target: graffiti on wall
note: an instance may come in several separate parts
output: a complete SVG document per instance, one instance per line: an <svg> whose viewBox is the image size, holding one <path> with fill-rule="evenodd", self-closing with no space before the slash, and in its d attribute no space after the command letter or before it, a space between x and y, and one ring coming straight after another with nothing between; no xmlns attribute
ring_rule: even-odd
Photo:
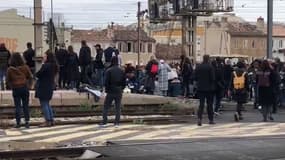
<svg viewBox="0 0 285 160"><path fill-rule="evenodd" d="M0 37L0 43L5 43L6 48L11 52L15 52L17 50L18 44L17 46L18 40L14 38Z"/></svg>

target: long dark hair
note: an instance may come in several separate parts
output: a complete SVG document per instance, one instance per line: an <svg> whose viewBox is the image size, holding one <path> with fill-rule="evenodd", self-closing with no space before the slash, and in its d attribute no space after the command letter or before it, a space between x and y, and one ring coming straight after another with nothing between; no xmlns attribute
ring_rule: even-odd
<svg viewBox="0 0 285 160"><path fill-rule="evenodd" d="M262 60L261 66L261 70L264 71L270 71L271 69L270 65L268 60L264 60L263 62Z"/></svg>
<svg viewBox="0 0 285 160"><path fill-rule="evenodd" d="M9 62L10 66L17 67L25 65L24 59L23 58L20 53L17 52L12 54Z"/></svg>
<svg viewBox="0 0 285 160"><path fill-rule="evenodd" d="M58 64L56 60L55 55L49 50L48 49L45 53L47 57L47 58L45 62L46 63L50 63L52 65L53 69L53 74L56 75L58 73L59 69Z"/></svg>

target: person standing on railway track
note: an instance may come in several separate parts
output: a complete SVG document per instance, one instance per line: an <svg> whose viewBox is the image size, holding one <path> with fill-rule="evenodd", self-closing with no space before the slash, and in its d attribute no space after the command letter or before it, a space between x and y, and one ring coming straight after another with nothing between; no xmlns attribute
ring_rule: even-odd
<svg viewBox="0 0 285 160"><path fill-rule="evenodd" d="M59 70L59 68L56 62L56 60L55 56L52 52L48 50L44 55L43 62L43 64L39 71L36 74L37 79L38 79L36 83L36 91L35 95L37 99L38 97L41 105L43 114L44 114L45 121L46 122L39 126L40 127L50 127L54 125L54 116L52 107L50 105L50 100L52 99L53 93L54 90L56 86L55 81L55 77Z"/></svg>
<svg viewBox="0 0 285 160"><path fill-rule="evenodd" d="M106 70L105 77L105 90L107 94L105 99L103 113L103 121L100 126L104 127L107 123L108 119L108 111L111 106L113 101L115 101L115 109L116 113L115 120L115 126L118 126L120 122L121 108L121 103L124 87L125 89L126 83L126 77L124 72L119 66L118 57L114 56L111 60L111 67Z"/></svg>
<svg viewBox="0 0 285 160"><path fill-rule="evenodd" d="M20 128L21 126L21 110L23 110L25 121L25 128L29 128L30 115L29 108L29 87L31 87L29 83L32 79L33 78L30 68L29 70L29 66L25 65L25 63L20 53L13 53L10 60L10 65L7 71L7 75L6 80L7 78L7 83L12 90L13 100L14 98L16 123L15 128Z"/></svg>

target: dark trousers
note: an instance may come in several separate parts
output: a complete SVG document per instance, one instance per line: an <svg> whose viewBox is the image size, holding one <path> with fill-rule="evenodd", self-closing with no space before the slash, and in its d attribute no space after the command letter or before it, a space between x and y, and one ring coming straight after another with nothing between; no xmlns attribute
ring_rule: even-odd
<svg viewBox="0 0 285 160"><path fill-rule="evenodd" d="M207 102L207 107L208 117L209 121L213 121L214 116L212 115L214 114L213 109L213 93L211 92L198 92L198 95L200 100L200 104L198 112L198 118L202 120L203 112L204 112L205 102Z"/></svg>
<svg viewBox="0 0 285 160"><path fill-rule="evenodd" d="M183 86L182 84L183 88L183 96L186 97L190 96L190 82L189 78L183 78Z"/></svg>
<svg viewBox="0 0 285 160"><path fill-rule="evenodd" d="M13 89L12 94L13 92L13 96L15 107L15 111L16 123L19 125L21 122L21 114L23 109L23 111L26 124L27 123L28 123L30 119L29 104L29 91L27 87L23 87L21 88L17 88Z"/></svg>
<svg viewBox="0 0 285 160"><path fill-rule="evenodd" d="M59 88L63 88L67 86L65 86L66 84L65 70L64 66L60 66L59 75L59 81L58 79Z"/></svg>
<svg viewBox="0 0 285 160"><path fill-rule="evenodd" d="M265 121L267 121L268 116L271 116L272 114L272 105L262 105L262 112L264 120Z"/></svg>
<svg viewBox="0 0 285 160"><path fill-rule="evenodd" d="M110 94L112 93L107 93L107 95L105 99L103 113L103 124L106 124L108 120L108 110L109 110L111 106L113 101L115 101L115 113L116 111L115 120L115 124L119 124L120 123L121 107L122 93Z"/></svg>
<svg viewBox="0 0 285 160"><path fill-rule="evenodd" d="M221 89L222 90L217 90L215 93L215 112L219 112L221 105L221 101L223 97L223 90Z"/></svg>
<svg viewBox="0 0 285 160"><path fill-rule="evenodd" d="M240 117L241 115L242 117L242 113L243 103L238 102L237 105L236 111Z"/></svg>

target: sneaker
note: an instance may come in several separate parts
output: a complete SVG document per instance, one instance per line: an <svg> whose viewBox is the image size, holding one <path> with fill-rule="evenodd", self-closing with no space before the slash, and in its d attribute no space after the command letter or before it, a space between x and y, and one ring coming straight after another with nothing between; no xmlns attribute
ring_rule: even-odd
<svg viewBox="0 0 285 160"><path fill-rule="evenodd" d="M202 126L202 120L200 119L198 119L197 125L200 126Z"/></svg>
<svg viewBox="0 0 285 160"><path fill-rule="evenodd" d="M17 124L13 127L16 128L21 128L21 125L19 124Z"/></svg>
<svg viewBox="0 0 285 160"><path fill-rule="evenodd" d="M100 123L99 126L99 128L106 128L107 127L107 123Z"/></svg>
<svg viewBox="0 0 285 160"><path fill-rule="evenodd" d="M274 118L271 116L268 118L272 121L274 121Z"/></svg>
<svg viewBox="0 0 285 160"><path fill-rule="evenodd" d="M118 124L114 124L115 129L116 128L119 128L120 125Z"/></svg>
<svg viewBox="0 0 285 160"><path fill-rule="evenodd" d="M209 124L212 125L217 124L213 121L210 121Z"/></svg>
<svg viewBox="0 0 285 160"><path fill-rule="evenodd" d="M239 117L238 113L235 113L234 116L235 121L238 122L239 121Z"/></svg>
<svg viewBox="0 0 285 160"><path fill-rule="evenodd" d="M25 128L28 129L30 128L30 126L28 122L25 123Z"/></svg>
<svg viewBox="0 0 285 160"><path fill-rule="evenodd" d="M220 113L218 112L214 112L215 117L216 116L220 116Z"/></svg>

